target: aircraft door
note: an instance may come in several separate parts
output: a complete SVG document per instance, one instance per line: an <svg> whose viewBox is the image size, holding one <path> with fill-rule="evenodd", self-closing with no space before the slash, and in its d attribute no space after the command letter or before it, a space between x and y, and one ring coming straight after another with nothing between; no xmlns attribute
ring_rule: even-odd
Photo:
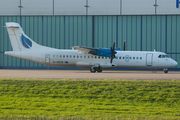
<svg viewBox="0 0 180 120"><path fill-rule="evenodd" d="M51 55L47 54L45 56L45 63L50 63L50 56Z"/></svg>
<svg viewBox="0 0 180 120"><path fill-rule="evenodd" d="M148 66L152 66L153 57L153 53L147 53L146 56L146 65Z"/></svg>

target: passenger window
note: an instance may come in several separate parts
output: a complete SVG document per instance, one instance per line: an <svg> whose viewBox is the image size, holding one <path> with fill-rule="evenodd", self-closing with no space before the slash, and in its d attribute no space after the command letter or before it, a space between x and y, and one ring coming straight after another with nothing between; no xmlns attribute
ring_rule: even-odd
<svg viewBox="0 0 180 120"><path fill-rule="evenodd" d="M75 55L72 57L75 58Z"/></svg>
<svg viewBox="0 0 180 120"><path fill-rule="evenodd" d="M60 54L60 59L62 57Z"/></svg>
<svg viewBox="0 0 180 120"><path fill-rule="evenodd" d="M63 55L63 58L65 58L65 55Z"/></svg>
<svg viewBox="0 0 180 120"><path fill-rule="evenodd" d="M56 55L56 58L58 58L58 55Z"/></svg>
<svg viewBox="0 0 180 120"><path fill-rule="evenodd" d="M121 56L118 58L121 59Z"/></svg>
<svg viewBox="0 0 180 120"><path fill-rule="evenodd" d="M95 60L97 58L95 55Z"/></svg>
<svg viewBox="0 0 180 120"><path fill-rule="evenodd" d="M90 57L93 58L93 56Z"/></svg>
<svg viewBox="0 0 180 120"><path fill-rule="evenodd" d="M159 55L158 58L161 58L161 55Z"/></svg>
<svg viewBox="0 0 180 120"><path fill-rule="evenodd" d="M128 58L131 59L131 57Z"/></svg>
<svg viewBox="0 0 180 120"><path fill-rule="evenodd" d="M98 58L100 59L100 55Z"/></svg>
<svg viewBox="0 0 180 120"><path fill-rule="evenodd" d="M122 58L125 59L125 57Z"/></svg>
<svg viewBox="0 0 180 120"><path fill-rule="evenodd" d="M135 57L132 58L135 59Z"/></svg>
<svg viewBox="0 0 180 120"><path fill-rule="evenodd" d="M86 58L86 56L83 57Z"/></svg>
<svg viewBox="0 0 180 120"><path fill-rule="evenodd" d="M68 54L66 57L68 58Z"/></svg>
<svg viewBox="0 0 180 120"><path fill-rule="evenodd" d="M55 55L53 55L53 58L55 58Z"/></svg>
<svg viewBox="0 0 180 120"><path fill-rule="evenodd" d="M76 57L79 58L79 56Z"/></svg>
<svg viewBox="0 0 180 120"><path fill-rule="evenodd" d="M82 58L82 56L79 57Z"/></svg>
<svg viewBox="0 0 180 120"><path fill-rule="evenodd" d="M90 56L87 57L90 58Z"/></svg>
<svg viewBox="0 0 180 120"><path fill-rule="evenodd" d="M142 57L140 57L140 60L142 60Z"/></svg>
<svg viewBox="0 0 180 120"><path fill-rule="evenodd" d="M135 58L138 60L138 57Z"/></svg>
<svg viewBox="0 0 180 120"><path fill-rule="evenodd" d="M104 57L101 58L104 59Z"/></svg>

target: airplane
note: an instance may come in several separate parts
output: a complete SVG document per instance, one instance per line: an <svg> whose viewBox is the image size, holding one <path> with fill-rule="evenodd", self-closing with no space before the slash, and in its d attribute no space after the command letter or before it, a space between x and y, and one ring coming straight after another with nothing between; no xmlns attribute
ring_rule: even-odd
<svg viewBox="0 0 180 120"><path fill-rule="evenodd" d="M91 73L99 72L99 73L103 71L104 70L118 68L126 68L149 69L163 69L164 73L168 73L168 68L176 67L178 63L174 60L172 58L168 57L166 53L162 52L150 51L125 51L125 43L124 46L124 50L116 49L115 48L115 42L114 42L112 47L108 48L93 48L78 46L73 46L71 50L63 49L57 49L40 45L35 42L26 35L19 24L14 22L7 22L5 27L6 27L8 32L13 51L6 51L5 54L11 56L43 64L50 66L57 66L74 67L78 67L82 68L89 69Z"/></svg>

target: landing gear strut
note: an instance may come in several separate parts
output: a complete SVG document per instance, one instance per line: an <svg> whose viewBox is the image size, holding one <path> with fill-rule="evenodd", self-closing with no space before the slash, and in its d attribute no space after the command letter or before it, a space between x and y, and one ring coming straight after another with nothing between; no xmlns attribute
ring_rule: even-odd
<svg viewBox="0 0 180 120"><path fill-rule="evenodd" d="M102 73L102 69L100 67L92 66L90 69L90 70L91 73L95 73L96 71L100 73L101 71Z"/></svg>
<svg viewBox="0 0 180 120"><path fill-rule="evenodd" d="M168 73L168 68L163 69L164 71L164 73Z"/></svg>

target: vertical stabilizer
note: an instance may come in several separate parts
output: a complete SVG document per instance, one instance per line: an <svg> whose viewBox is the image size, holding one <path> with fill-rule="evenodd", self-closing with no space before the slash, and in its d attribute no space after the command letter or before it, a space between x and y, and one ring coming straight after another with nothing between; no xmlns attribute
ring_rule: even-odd
<svg viewBox="0 0 180 120"><path fill-rule="evenodd" d="M7 22L6 25L9 36L11 43L13 51L20 51L34 49L40 49L45 47L40 45L39 45L36 43L26 35L25 34L21 27L18 23L11 22Z"/></svg>

